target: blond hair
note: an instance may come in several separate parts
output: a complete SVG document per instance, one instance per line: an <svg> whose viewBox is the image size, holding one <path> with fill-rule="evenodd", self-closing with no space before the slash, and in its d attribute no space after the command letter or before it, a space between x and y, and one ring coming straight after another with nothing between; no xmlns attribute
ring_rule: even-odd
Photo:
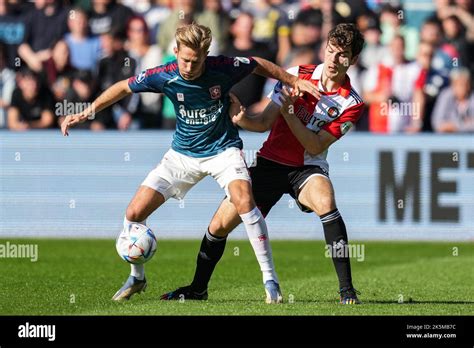
<svg viewBox="0 0 474 348"><path fill-rule="evenodd" d="M210 45L212 40L211 31L208 27L194 23L182 26L176 30L175 36L177 44L177 48L179 49L181 45L188 47L194 50L198 50L204 52L208 52Z"/></svg>

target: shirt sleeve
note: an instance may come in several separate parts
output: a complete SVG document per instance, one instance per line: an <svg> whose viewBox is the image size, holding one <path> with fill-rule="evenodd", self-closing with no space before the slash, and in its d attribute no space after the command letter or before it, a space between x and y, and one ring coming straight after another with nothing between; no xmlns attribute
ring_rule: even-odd
<svg viewBox="0 0 474 348"><path fill-rule="evenodd" d="M281 11L279 15L278 19L276 23L277 31L277 35L280 36L284 36L289 37L291 32L290 25L290 21L289 21L287 16L284 11Z"/></svg>
<svg viewBox="0 0 474 348"><path fill-rule="evenodd" d="M209 63L212 67L217 69L222 72L230 78L232 85L237 83L244 78L250 74L254 71L258 64L256 60L251 57L231 57L220 56L216 57L212 57L213 59L209 60Z"/></svg>
<svg viewBox="0 0 474 348"><path fill-rule="evenodd" d="M267 96L270 99L275 103L280 106L281 106L281 101L280 103L279 97L281 96L281 92L283 87L283 83L281 81L277 81L273 89ZM298 66L295 66L285 70L292 75L297 76L298 76Z"/></svg>
<svg viewBox="0 0 474 348"><path fill-rule="evenodd" d="M348 132L355 124L360 117L363 111L364 103L360 103L350 107L344 111L340 117L322 127L322 129L326 131L338 139Z"/></svg>
<svg viewBox="0 0 474 348"><path fill-rule="evenodd" d="M171 63L144 70L140 74L133 76L128 79L128 84L133 93L146 92L162 93L164 84L169 76L167 73L167 71L173 70L175 62Z"/></svg>

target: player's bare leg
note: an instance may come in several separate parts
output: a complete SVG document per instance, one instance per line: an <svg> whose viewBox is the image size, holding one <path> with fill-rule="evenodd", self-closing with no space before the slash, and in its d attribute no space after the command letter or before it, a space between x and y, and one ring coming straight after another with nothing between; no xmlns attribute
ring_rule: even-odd
<svg viewBox="0 0 474 348"><path fill-rule="evenodd" d="M136 222L143 224L146 224L146 219L159 207L165 202L164 196L160 193L151 188L141 185L127 208L124 220L124 230L126 230L131 223ZM136 265L131 263L131 274L121 289L119 289L112 299L117 301L128 300L134 294L145 290L147 285L144 268L144 264Z"/></svg>
<svg viewBox="0 0 474 348"><path fill-rule="evenodd" d="M241 220L234 205L226 197L222 202L212 219L201 243L200 250L197 257L195 273L191 285L185 286L164 294L161 297L162 300L178 300L182 299L201 300L206 300L208 296L207 292L208 284L216 265L222 256L225 249L227 235L241 223Z"/></svg>
<svg viewBox="0 0 474 348"><path fill-rule="evenodd" d="M174 300L182 298L193 299L207 299L207 287L215 266L220 259L224 251L227 235L243 221L236 206L238 206L244 215L252 211L255 207L252 196L239 201L236 197L241 197L246 194L251 194L251 188L246 185L251 186L246 180L236 180L238 186L229 187L230 194L236 204L232 203L228 198L224 199L210 222L206 235L203 239L197 259L197 266L192 284L162 295L161 299L166 300ZM267 303L281 302L282 298L280 290L278 285L278 281L270 280L266 282ZM265 257L269 256L271 261L271 249L268 240L267 234L266 245L270 252L265 252ZM272 261L270 268L274 270Z"/></svg>
<svg viewBox="0 0 474 348"><path fill-rule="evenodd" d="M267 295L266 303L279 303L283 300L279 286L279 281L275 269L272 256L272 251L269 239L267 227L264 217L256 205L253 198L252 189L250 182L246 180L235 180L229 183L228 188L230 196L230 202L235 206L236 210L245 226L246 231L261 269L263 277L263 281Z"/></svg>
<svg viewBox="0 0 474 348"><path fill-rule="evenodd" d="M234 204L230 202L229 198L225 198L221 203L218 209L215 213L209 225L209 230L212 235L223 238L225 237L239 225L242 221L240 217Z"/></svg>
<svg viewBox="0 0 474 348"><path fill-rule="evenodd" d="M333 261L339 281L340 295L342 304L356 304L360 303L357 297L357 291L353 288L349 255L346 253L348 246L348 239L345 224L336 206L334 191L331 181L327 177L320 175L312 177L303 187L298 197L298 201L315 212L320 218L323 225L326 244L330 248ZM339 256L337 251L343 248L343 257Z"/></svg>

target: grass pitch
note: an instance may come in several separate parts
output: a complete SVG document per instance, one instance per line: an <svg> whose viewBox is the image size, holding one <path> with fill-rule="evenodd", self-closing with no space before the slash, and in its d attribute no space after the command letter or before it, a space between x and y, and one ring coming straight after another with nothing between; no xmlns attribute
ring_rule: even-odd
<svg viewBox="0 0 474 348"><path fill-rule="evenodd" d="M7 241L11 244L38 244L38 262L17 258L0 258L0 315L470 315L474 314L474 243L390 242L363 242L365 250L363 262L351 259L354 284L361 293L362 306L342 306L338 304L337 282L331 259L324 257L324 243L316 241L272 241L273 253L283 292L285 303L280 305L266 305L259 267L248 241L228 241L225 253L215 272L210 284L208 301L167 302L158 300L161 294L191 282L194 271L196 255L200 244L198 240L175 241L159 240L157 253L146 266L148 283L147 291L123 303L112 302L111 298L128 276L129 266L117 256L113 240L82 240L22 239ZM0 244L5 244L7 240L0 240Z"/></svg>

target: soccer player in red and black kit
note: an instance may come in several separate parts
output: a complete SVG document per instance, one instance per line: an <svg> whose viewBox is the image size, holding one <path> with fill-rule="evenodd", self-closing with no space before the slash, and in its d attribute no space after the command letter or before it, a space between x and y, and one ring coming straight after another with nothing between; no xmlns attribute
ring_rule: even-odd
<svg viewBox="0 0 474 348"><path fill-rule="evenodd" d="M346 73L350 65L355 64L364 44L364 38L353 24L340 24L330 31L323 64L298 66L288 69L289 73L310 81L319 88L319 99L307 94L297 96L278 81L269 97L271 100L262 114L252 117L247 115L238 100L234 97L235 114L232 121L245 129L253 131L265 131L271 128L269 136L258 153L257 158L250 170L254 197L257 205L265 217L285 192L290 194L303 212L315 212L322 221L326 243L330 248L333 261L339 281L340 304L356 304L360 303L352 283L350 261L346 252L340 253L336 251L340 248L348 248L348 239L345 224L336 206L334 190L329 177L329 167L326 159L328 147L347 133L360 117L364 106L362 99L351 86L350 80ZM192 284L163 295L161 299L207 299L207 286L215 266L224 252L225 237L242 222L235 208L226 198L221 204L209 225L209 233L218 238L214 242L201 246L194 278ZM201 254L208 256L202 260Z"/></svg>

